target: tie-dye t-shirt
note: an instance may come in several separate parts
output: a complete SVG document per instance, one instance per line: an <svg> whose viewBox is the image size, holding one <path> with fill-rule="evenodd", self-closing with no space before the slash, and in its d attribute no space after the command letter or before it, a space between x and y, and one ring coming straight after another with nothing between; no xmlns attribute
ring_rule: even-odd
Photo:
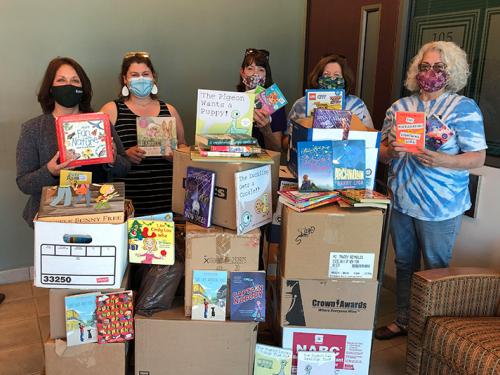
<svg viewBox="0 0 500 375"><path fill-rule="evenodd" d="M446 220L460 215L471 206L468 188L469 174L468 170L457 170L440 167L427 167L420 163L416 157L408 153L401 158L392 160L390 164L388 183L394 197L394 208L400 212L421 220L434 221ZM387 110L382 131L382 140L386 139L390 142L395 139L395 111L425 112L428 118L433 114L439 117L454 133L437 151L453 155L461 153L483 150L487 148L484 131L482 114L474 100L457 94L446 92L434 100L424 102L416 95L403 98L397 101Z"/></svg>

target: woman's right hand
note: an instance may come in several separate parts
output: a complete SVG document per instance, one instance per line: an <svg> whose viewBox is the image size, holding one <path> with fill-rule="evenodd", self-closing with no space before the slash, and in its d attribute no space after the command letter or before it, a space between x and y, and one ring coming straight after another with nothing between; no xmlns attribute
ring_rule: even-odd
<svg viewBox="0 0 500 375"><path fill-rule="evenodd" d="M73 161L75 159L70 159L62 163L58 163L59 155L59 150L54 156L47 164L47 168L52 175L55 176L59 176L62 169L73 169L67 167L69 163Z"/></svg>
<svg viewBox="0 0 500 375"><path fill-rule="evenodd" d="M388 151L389 150L391 157L391 158L396 159L402 158L407 152L406 147L402 146L399 144L394 140L389 143Z"/></svg>
<svg viewBox="0 0 500 375"><path fill-rule="evenodd" d="M146 156L146 152L138 146L136 145L126 150L126 154L129 161L133 164L139 165Z"/></svg>

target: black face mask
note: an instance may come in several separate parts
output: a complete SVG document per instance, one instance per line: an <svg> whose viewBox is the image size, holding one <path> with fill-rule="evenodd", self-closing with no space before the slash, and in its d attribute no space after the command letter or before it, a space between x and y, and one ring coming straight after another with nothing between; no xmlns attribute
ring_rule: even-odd
<svg viewBox="0 0 500 375"><path fill-rule="evenodd" d="M62 86L51 86L51 93L57 103L64 107L68 108L72 108L80 104L83 94L83 88L72 85L64 85Z"/></svg>

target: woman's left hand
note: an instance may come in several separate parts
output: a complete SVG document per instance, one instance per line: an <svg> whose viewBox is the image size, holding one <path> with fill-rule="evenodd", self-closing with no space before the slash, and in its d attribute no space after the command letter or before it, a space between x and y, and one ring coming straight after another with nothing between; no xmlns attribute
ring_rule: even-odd
<svg viewBox="0 0 500 375"><path fill-rule="evenodd" d="M418 160L426 167L447 167L452 156L445 153L436 152L428 150L429 149L419 148L420 153L415 155Z"/></svg>
<svg viewBox="0 0 500 375"><path fill-rule="evenodd" d="M255 109L254 112L254 116L255 126L259 128L269 126L271 122L271 116L263 109Z"/></svg>

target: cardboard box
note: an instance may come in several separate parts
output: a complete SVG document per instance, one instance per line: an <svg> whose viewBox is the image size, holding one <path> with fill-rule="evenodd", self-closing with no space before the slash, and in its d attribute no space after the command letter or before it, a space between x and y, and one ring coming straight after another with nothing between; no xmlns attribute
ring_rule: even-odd
<svg viewBox="0 0 500 375"><path fill-rule="evenodd" d="M289 325L319 328L354 329L371 330L373 327L376 305L378 281L315 280L311 279L289 279L281 278L280 305L280 325L284 327Z"/></svg>
<svg viewBox="0 0 500 375"><path fill-rule="evenodd" d="M135 375L157 375L178 374L201 375L213 374L222 375L251 375L253 370L254 353L257 335L257 322L215 322L193 321L183 315L182 306L175 309L158 313L148 318L136 315L135 326Z"/></svg>
<svg viewBox="0 0 500 375"><path fill-rule="evenodd" d="M272 221L271 225L269 226L268 233L269 233L268 238L269 242L279 244L281 235L281 220L282 208L283 204L281 202L277 201L275 210L273 214ZM278 186L278 190L281 190L292 185L298 185L297 179L291 172L287 166L280 166Z"/></svg>
<svg viewBox="0 0 500 375"><path fill-rule="evenodd" d="M269 242L269 230L262 242L262 257L264 268L266 271L267 281L276 280L278 273L278 266L280 250L280 243Z"/></svg>
<svg viewBox="0 0 500 375"><path fill-rule="evenodd" d="M172 195L172 210L176 213L183 215L184 211L185 183L187 168L189 166L210 170L216 173L214 206L213 210L212 223L229 229L236 230L236 206L235 183L235 172L256 168L259 164L246 163L196 162L192 161L190 155L190 148L180 148L174 151ZM272 176L273 210L277 201L277 193L280 158L280 152L267 151L273 160L271 171Z"/></svg>
<svg viewBox="0 0 500 375"><path fill-rule="evenodd" d="M297 374L297 351L330 351L336 354L335 375L364 375L369 373L370 356L371 352L372 330L346 330L307 328L293 327L283 327L283 348L288 349L292 349L293 353L292 366L292 374Z"/></svg>
<svg viewBox="0 0 500 375"><path fill-rule="evenodd" d="M128 263L127 252L127 223L117 224L80 224L45 222L34 220L34 227L35 232L34 261L35 274L34 281L35 286L45 288L106 289L113 288L119 288Z"/></svg>
<svg viewBox="0 0 500 375"><path fill-rule="evenodd" d="M117 343L101 345L96 343L67 347L65 341L61 340L49 340L44 344L45 358L45 375L90 375L125 375L127 366L126 359L127 345L124 343Z"/></svg>
<svg viewBox="0 0 500 375"><path fill-rule="evenodd" d="M193 270L214 270L237 271L257 271L259 268L259 252L260 238L261 232L259 228L242 235L237 236L235 231L230 230L215 226L210 228L206 228L187 222L186 225L186 248L185 271L185 312L186 316L191 316L192 294L192 274Z"/></svg>
<svg viewBox="0 0 500 375"><path fill-rule="evenodd" d="M283 206L282 225L282 237L279 268L281 275L287 278L314 279L343 278L371 280L377 279L378 265L383 223L383 210L370 208L342 208L337 205L331 205L300 213Z"/></svg>

